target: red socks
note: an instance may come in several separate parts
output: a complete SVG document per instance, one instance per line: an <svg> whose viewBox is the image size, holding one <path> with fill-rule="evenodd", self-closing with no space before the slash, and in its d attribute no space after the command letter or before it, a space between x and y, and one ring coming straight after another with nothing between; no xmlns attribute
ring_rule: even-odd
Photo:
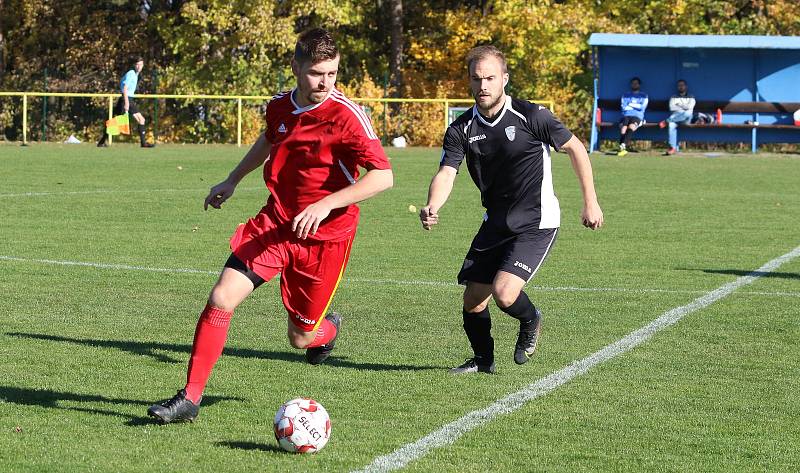
<svg viewBox="0 0 800 473"><path fill-rule="evenodd" d="M323 319L319 327L315 337L313 341L306 348L313 348L321 346L328 343L330 341L336 336L337 332L336 326L331 322L327 319Z"/></svg>
<svg viewBox="0 0 800 473"><path fill-rule="evenodd" d="M215 364L221 355L225 344L229 325L233 313L207 304L201 314L197 324L191 355L188 366L187 381L185 388L187 398L197 404L201 397L208 379Z"/></svg>
<svg viewBox="0 0 800 473"><path fill-rule="evenodd" d="M207 304L201 314L197 324L187 375L187 382L185 389L187 398L197 404L203 393L208 379L215 364L221 355L224 347L231 318L233 313ZM327 319L323 319L312 342L307 348L315 348L326 344L332 340L337 334L336 326Z"/></svg>

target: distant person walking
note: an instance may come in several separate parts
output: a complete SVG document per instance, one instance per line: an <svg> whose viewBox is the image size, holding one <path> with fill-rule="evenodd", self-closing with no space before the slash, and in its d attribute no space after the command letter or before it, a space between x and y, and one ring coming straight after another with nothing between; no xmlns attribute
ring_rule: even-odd
<svg viewBox="0 0 800 473"><path fill-rule="evenodd" d="M624 94L621 98L621 103L622 119L620 123L620 130L619 149L618 156L625 156L628 152L629 145L634 133L644 122L644 116L649 100L647 94L640 91L641 81L638 77L633 77L630 82L631 91Z"/></svg>
<svg viewBox="0 0 800 473"><path fill-rule="evenodd" d="M671 115L665 120L659 122L660 128L669 127L668 134L669 148L663 155L675 155L678 151L677 130L678 124L689 124L693 116L693 112L696 102L695 97L688 93L688 87L685 80L681 79L676 82L677 94L672 95L669 101L669 108Z"/></svg>
<svg viewBox="0 0 800 473"><path fill-rule="evenodd" d="M122 78L120 84L121 97L116 102L113 112L114 116L127 114L138 122L138 129L140 137L140 144L142 148L151 148L156 145L145 142L145 120L142 114L140 113L135 101L135 95L138 82L138 78L144 66L144 61L142 57L136 57L133 63L133 68L126 73ZM107 141L109 137L104 125L102 138L97 144L98 147L108 147Z"/></svg>

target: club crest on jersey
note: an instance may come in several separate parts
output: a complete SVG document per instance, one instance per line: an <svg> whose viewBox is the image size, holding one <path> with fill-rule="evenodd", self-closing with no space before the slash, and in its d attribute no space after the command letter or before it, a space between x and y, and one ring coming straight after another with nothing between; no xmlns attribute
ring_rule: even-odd
<svg viewBox="0 0 800 473"><path fill-rule="evenodd" d="M286 133L287 130L284 124L285 123L281 123L277 131L280 133Z"/></svg>
<svg viewBox="0 0 800 473"><path fill-rule="evenodd" d="M512 125L505 128L505 132L507 137L510 141L514 141L516 128Z"/></svg>

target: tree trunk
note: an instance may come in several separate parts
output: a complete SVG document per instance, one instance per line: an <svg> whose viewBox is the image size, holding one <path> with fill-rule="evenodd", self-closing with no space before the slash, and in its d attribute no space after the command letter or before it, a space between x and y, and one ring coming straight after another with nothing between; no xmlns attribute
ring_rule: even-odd
<svg viewBox="0 0 800 473"><path fill-rule="evenodd" d="M390 68L390 83L394 91L393 95L399 98L402 94L403 76L402 78L404 37L403 36L403 11L402 0L391 0L389 4L390 12L390 24L391 48L389 68Z"/></svg>
<svg viewBox="0 0 800 473"><path fill-rule="evenodd" d="M5 39L3 33L3 24L0 20L0 86L3 82L6 66L6 50ZM0 0L0 15L2 15L4 11L4 1Z"/></svg>

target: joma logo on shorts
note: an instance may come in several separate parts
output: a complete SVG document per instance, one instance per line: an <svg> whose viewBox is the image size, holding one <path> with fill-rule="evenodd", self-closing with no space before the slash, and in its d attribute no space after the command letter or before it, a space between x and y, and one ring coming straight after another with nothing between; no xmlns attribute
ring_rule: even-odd
<svg viewBox="0 0 800 473"><path fill-rule="evenodd" d="M313 320L307 319L298 314L295 314L295 317L300 321L305 324L314 324L315 322Z"/></svg>
<svg viewBox="0 0 800 473"><path fill-rule="evenodd" d="M514 265L515 267L519 267L526 271L526 272L531 273L531 268L525 264L518 261L515 261Z"/></svg>

